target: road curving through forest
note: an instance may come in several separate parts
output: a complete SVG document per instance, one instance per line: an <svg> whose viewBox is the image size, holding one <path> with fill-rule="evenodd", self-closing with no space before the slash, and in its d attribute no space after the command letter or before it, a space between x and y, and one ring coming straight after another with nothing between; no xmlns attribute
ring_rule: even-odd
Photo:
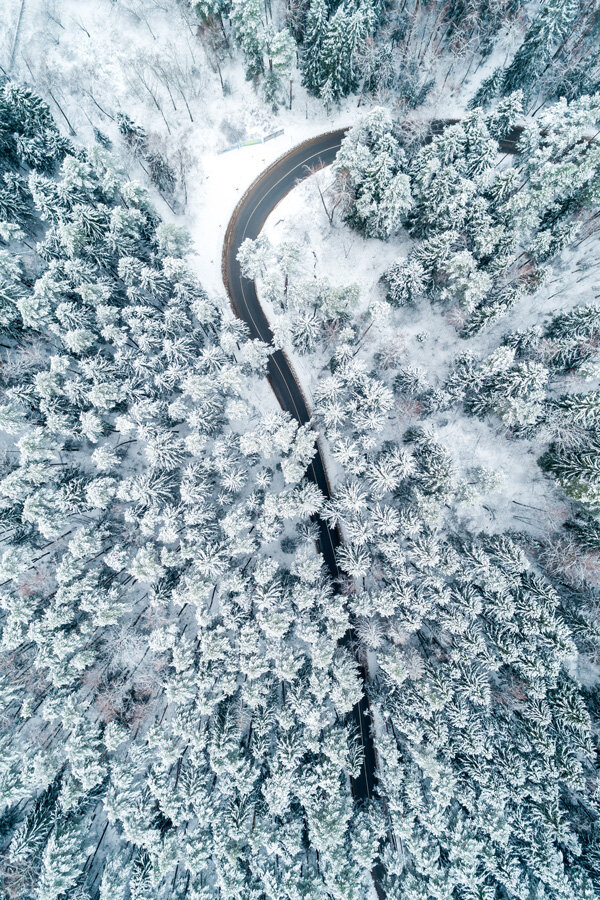
<svg viewBox="0 0 600 900"><path fill-rule="evenodd" d="M334 161L347 129L340 130L320 135L299 145L277 160L256 179L239 202L231 218L224 242L222 263L223 279L235 314L245 322L253 339L259 339L270 345L273 341L273 334L259 300L254 281L243 277L237 257L240 246L248 238L256 240L272 210L298 183ZM268 361L267 378L282 408L290 412L300 424L310 423L311 415L298 380L285 354L279 348L271 354ZM367 698L364 693L361 702L354 707L355 724L360 735L364 752L363 764L358 778L354 779L352 786L355 799L366 800L372 795L375 775L375 753L369 722ZM336 549L340 543L339 529L332 528L318 516L315 520L319 530L319 542L324 561L335 584L339 574L336 558ZM308 478L318 486L325 497L330 497L331 493L321 450L317 444L317 451L306 473ZM367 677L363 666L362 677Z"/></svg>
<svg viewBox="0 0 600 900"><path fill-rule="evenodd" d="M281 200L298 184L316 171L333 163L348 129L344 128L314 137L297 146L276 160L250 186L236 207L228 225L222 253L222 276L234 313L248 326L250 337L272 345L273 335L266 316L261 306L254 281L243 277L237 255L243 240L258 237L268 217ZM288 359L282 350L278 349L271 354L268 361L267 378L282 408L290 412L300 424L310 423L311 415L299 382ZM360 774L351 784L356 801L367 801L371 796L374 788L376 760L367 699L364 693L360 703L355 706L353 716L363 744L364 758ZM335 552L342 539L338 529L329 527L323 519L315 517L320 536L319 544L324 560L335 585L339 576ZM318 487L328 499L331 493L322 453L317 442L317 452L306 474ZM513 154L522 129L515 128L499 142L499 151ZM447 126L460 120L435 120L430 124L429 135L439 133ZM381 872L373 873L378 895L383 896L380 885ZM361 663L361 673L364 681L367 676L366 666Z"/></svg>

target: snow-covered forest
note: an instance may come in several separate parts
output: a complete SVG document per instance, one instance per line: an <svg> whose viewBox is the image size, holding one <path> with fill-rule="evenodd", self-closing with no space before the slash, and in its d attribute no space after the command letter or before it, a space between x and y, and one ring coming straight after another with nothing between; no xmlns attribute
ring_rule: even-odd
<svg viewBox="0 0 600 900"><path fill-rule="evenodd" d="M596 900L600 892L600 1L581 0L3 0L0 17L0 900ZM288 175L285 197L267 209L255 237L243 232L234 251L229 226L247 203L251 216ZM330 166L308 150L322 134L337 150ZM251 281L267 325L260 331L248 302ZM306 147L306 164L285 170L297 146ZM236 285L226 275L232 256L241 273ZM309 412L297 411L289 379Z"/></svg>

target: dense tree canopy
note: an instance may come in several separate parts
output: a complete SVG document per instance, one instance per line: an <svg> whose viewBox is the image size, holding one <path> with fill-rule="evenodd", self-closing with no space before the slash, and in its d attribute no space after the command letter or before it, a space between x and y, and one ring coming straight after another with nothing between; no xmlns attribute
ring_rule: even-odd
<svg viewBox="0 0 600 900"><path fill-rule="evenodd" d="M278 127L277 112L302 96L302 117L346 109L350 128L308 215L323 218L321 231L293 212L294 234L277 241L277 227L239 246L241 277L253 279L271 327L273 346L254 339L221 298L210 296L193 273L191 236L155 207L182 213L181 169L135 108L113 108L107 138L90 118L93 146L64 137L45 101L18 82L0 78L0 697L0 895L5 900L364 900L374 894L398 900L594 900L600 883L599 803L600 479L600 307L594 294L578 295L595 271L586 243L597 237L600 193L600 14L588 0L452 0L446 3L367 0L192 0L187 40L201 42L226 98L237 78L256 105L234 113ZM302 426L269 397L266 376L275 348L288 355L312 418ZM336 271L321 270L310 233L333 241ZM551 500L543 509L519 492L532 470ZM325 475L326 495L307 477L318 447ZM489 498L515 476L504 498L514 516L498 515ZM461 118L442 122L448 84ZM368 765L372 794L360 797L355 786ZM322 538L332 537L331 569L324 565ZM518 461L506 473L496 444ZM208 102L199 129L214 127ZM370 268L359 263L358 245L368 248ZM175 110L180 98L167 78L167 92Z"/></svg>

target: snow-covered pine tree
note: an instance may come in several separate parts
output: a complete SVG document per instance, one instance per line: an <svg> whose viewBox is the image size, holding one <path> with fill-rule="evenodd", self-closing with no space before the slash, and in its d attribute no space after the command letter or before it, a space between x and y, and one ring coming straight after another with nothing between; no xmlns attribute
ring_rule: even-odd
<svg viewBox="0 0 600 900"><path fill-rule="evenodd" d="M405 155L394 133L392 118L387 110L377 106L358 125L350 129L343 142L334 165L334 169L339 186L346 196L346 221L369 236L386 238L400 230L413 203L409 178L404 170Z"/></svg>

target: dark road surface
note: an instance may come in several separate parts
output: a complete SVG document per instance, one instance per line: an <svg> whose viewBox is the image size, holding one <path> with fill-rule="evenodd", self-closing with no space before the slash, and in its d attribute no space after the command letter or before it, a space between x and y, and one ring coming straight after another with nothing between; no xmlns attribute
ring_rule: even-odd
<svg viewBox="0 0 600 900"><path fill-rule="evenodd" d="M278 160L253 183L236 208L228 227L223 252L223 275L234 311L249 327L251 336L271 344L273 336L257 295L254 282L243 277L236 258L240 246L245 239L258 237L267 218L274 208L298 182L309 176L314 170L333 163L346 129L341 129L315 138L297 147ZM302 425L310 421L310 413L291 367L281 350L277 350L268 358L268 380L282 408L289 411ZM354 718L364 746L364 761L360 776L353 782L353 792L356 799L369 799L373 789L375 764L375 754L368 719L366 697L355 707ZM338 531L330 528L319 518L315 518L320 532L320 547L327 567L334 580L339 576L335 551L341 540ZM319 448L306 474L308 478L317 484L326 497L331 496L321 452Z"/></svg>
<svg viewBox="0 0 600 900"><path fill-rule="evenodd" d="M347 129L340 129L308 140L274 162L250 187L236 208L230 221L224 242L222 263L223 277L234 311L249 327L251 337L272 344L273 336L257 295L254 282L243 277L236 257L241 244L246 238L256 239L273 209L298 183L309 176L316 170L333 162ZM268 380L282 408L289 411L302 425L310 421L310 414L293 370L281 350L277 350L270 356L268 364ZM354 710L354 719L362 740L364 751L364 763L359 777L351 783L355 800L367 800L373 793L376 757L369 725L368 703L365 696ZM326 565L334 581L339 575L335 551L340 542L339 532L317 517L315 520L320 532L320 545ZM306 476L317 485L327 498L331 495L322 456L319 448ZM500 152L513 153L522 129L516 128L499 143ZM430 123L430 134L440 133L445 126L459 120L441 120ZM379 898L384 896L380 886L381 871L372 873Z"/></svg>

